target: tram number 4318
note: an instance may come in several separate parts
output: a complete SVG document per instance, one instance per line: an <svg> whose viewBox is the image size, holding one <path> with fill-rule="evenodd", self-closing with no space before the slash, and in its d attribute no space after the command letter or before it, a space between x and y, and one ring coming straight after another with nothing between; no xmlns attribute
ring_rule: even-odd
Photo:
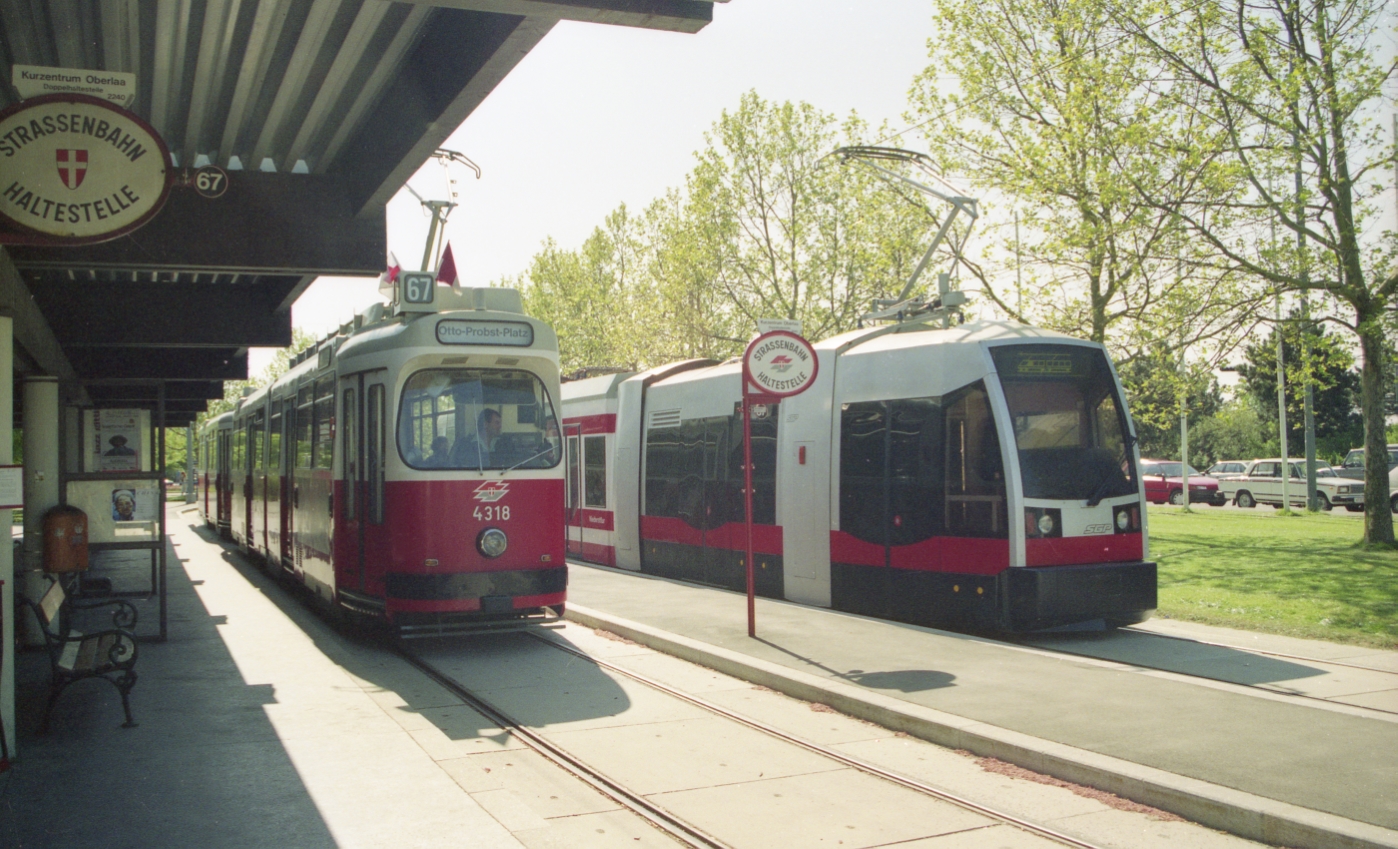
<svg viewBox="0 0 1398 849"><path fill-rule="evenodd" d="M473 512L473 518L479 521L506 521L510 519L510 506L476 506Z"/></svg>

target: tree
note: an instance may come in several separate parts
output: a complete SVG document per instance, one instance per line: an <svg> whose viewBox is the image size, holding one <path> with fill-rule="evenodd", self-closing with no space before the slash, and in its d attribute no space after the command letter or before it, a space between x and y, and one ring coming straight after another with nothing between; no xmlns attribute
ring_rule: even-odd
<svg viewBox="0 0 1398 849"><path fill-rule="evenodd" d="M1389 490L1384 442L1384 379L1389 353L1383 324L1398 292L1391 236L1382 244L1365 244L1363 235L1375 220L1374 204L1392 160L1375 113L1396 64L1374 50L1385 10L1383 0L1212 0L1202 3L1162 0L1141 10L1123 8L1115 11L1136 40L1177 76L1172 95L1198 122L1221 131L1193 152L1192 178L1201 184L1232 184L1241 177L1246 190L1202 206L1183 206L1146 180L1134 180L1137 191L1157 210L1177 216L1185 228L1208 243L1228 268L1267 280L1278 292L1308 290L1345 307L1343 323L1357 334L1361 352L1361 404L1366 452L1364 541L1393 544L1393 524L1386 496ZM1282 230L1283 239L1269 238L1274 228Z"/></svg>
<svg viewBox="0 0 1398 849"><path fill-rule="evenodd" d="M289 370L292 358L301 352L316 344L318 340L313 336L298 328L293 328L291 345L278 350L272 362L258 375L247 380L225 381L223 398L212 401L208 404L208 410L197 419L196 427L209 419L233 410L244 395L251 391L274 382Z"/></svg>
<svg viewBox="0 0 1398 849"><path fill-rule="evenodd" d="M1143 349L1176 348L1216 339L1229 349L1240 326L1238 311L1249 309L1255 297L1241 278L1212 269L1199 253L1200 243L1184 238L1175 213L1142 199L1138 186L1180 205L1197 204L1228 188L1225 183L1203 184L1190 180L1191 149L1212 130L1190 119L1185 105L1169 90L1165 65L1121 30L1108 0L938 0L933 4L940 34L928 43L932 62L917 79L910 94L914 116L923 120L932 155L945 171L971 175L979 187L992 190L1021 211L1030 239L1001 242L1000 258L970 266L986 295L1008 315L1113 345L1122 360ZM1032 298L1024 309L1002 281L1023 246L1027 251Z"/></svg>
<svg viewBox="0 0 1398 849"><path fill-rule="evenodd" d="M712 277L702 283L736 313L742 333L732 341L735 352L742 349L760 317L802 319L806 337L818 339L854 328L875 299L900 293L922 253L937 218L916 199L863 169L842 166L828 155L840 146L863 143L867 126L853 114L844 123L806 103L770 103L749 91L732 114L725 110L706 136L707 146L686 183L685 234Z"/></svg>
<svg viewBox="0 0 1398 849"><path fill-rule="evenodd" d="M1302 361L1300 328L1292 322L1283 333L1283 358L1285 365L1288 445L1293 449L1304 441L1303 401L1305 377L1307 370L1313 385L1315 430L1318 453L1331 458L1342 456L1363 439L1362 421L1356 412L1356 403L1360 390L1360 376L1354 369L1354 357L1338 336L1329 333L1309 334L1307 362ZM1252 396L1272 451L1280 451L1277 435L1277 385L1276 330L1270 336L1244 348L1246 362L1239 370L1245 390Z"/></svg>
<svg viewBox="0 0 1398 849"><path fill-rule="evenodd" d="M637 216L620 206L574 251L548 240L524 274L505 282L521 288L529 313L551 323L559 334L564 369L603 365L641 368L677 359L704 357L720 359L740 354L762 318L800 318L806 335L815 340L856 327L874 299L900 293L921 257L938 218L912 193L827 155L841 145L861 143L867 128L854 114L842 123L807 104L769 103L751 92L743 96L736 111L723 113L706 136L707 145L682 189L669 190Z"/></svg>
<svg viewBox="0 0 1398 849"><path fill-rule="evenodd" d="M1127 394L1127 399L1143 457L1175 458L1180 454L1180 395L1183 390L1191 424L1190 447L1191 463L1196 464L1208 457L1207 449L1197 439L1193 429L1198 422L1215 414L1222 405L1219 389L1211 369L1195 362L1181 373L1178 358L1165 351L1141 354L1119 366L1119 375Z"/></svg>

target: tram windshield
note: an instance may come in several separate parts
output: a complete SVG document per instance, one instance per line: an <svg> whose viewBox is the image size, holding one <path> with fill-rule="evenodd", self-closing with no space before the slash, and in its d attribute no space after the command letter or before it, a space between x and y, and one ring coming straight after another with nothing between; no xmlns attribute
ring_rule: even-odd
<svg viewBox="0 0 1398 849"><path fill-rule="evenodd" d="M1115 383L1103 352L1099 349L1064 345L1013 345L991 349L1013 424L1024 495L1029 498L1093 501L1137 492L1134 465L1125 434L1129 432Z"/></svg>
<svg viewBox="0 0 1398 849"><path fill-rule="evenodd" d="M430 470L539 469L558 465L562 455L558 424L548 393L539 378L528 371L488 369L429 369L413 373L404 388L398 427L399 450L405 462L412 468Z"/></svg>

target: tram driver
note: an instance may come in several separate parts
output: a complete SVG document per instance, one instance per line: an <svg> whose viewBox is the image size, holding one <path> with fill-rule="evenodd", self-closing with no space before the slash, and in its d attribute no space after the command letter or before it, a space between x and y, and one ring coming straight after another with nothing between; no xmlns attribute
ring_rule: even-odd
<svg viewBox="0 0 1398 849"><path fill-rule="evenodd" d="M481 411L477 418L476 431L463 439L458 440L452 451L452 466L460 468L487 468L491 461L491 452L502 431L502 418L499 411L487 408Z"/></svg>

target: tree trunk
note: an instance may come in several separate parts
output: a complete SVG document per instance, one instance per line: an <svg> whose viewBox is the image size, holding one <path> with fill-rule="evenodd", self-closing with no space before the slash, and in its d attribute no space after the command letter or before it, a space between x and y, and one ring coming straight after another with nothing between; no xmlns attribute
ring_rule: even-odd
<svg viewBox="0 0 1398 849"><path fill-rule="evenodd" d="M1390 507L1390 491L1385 419L1383 407L1385 344L1380 315L1367 315L1370 310L1359 310L1358 325L1363 360L1361 374L1361 407L1365 438L1365 516L1364 541L1368 543L1394 543L1393 519Z"/></svg>

